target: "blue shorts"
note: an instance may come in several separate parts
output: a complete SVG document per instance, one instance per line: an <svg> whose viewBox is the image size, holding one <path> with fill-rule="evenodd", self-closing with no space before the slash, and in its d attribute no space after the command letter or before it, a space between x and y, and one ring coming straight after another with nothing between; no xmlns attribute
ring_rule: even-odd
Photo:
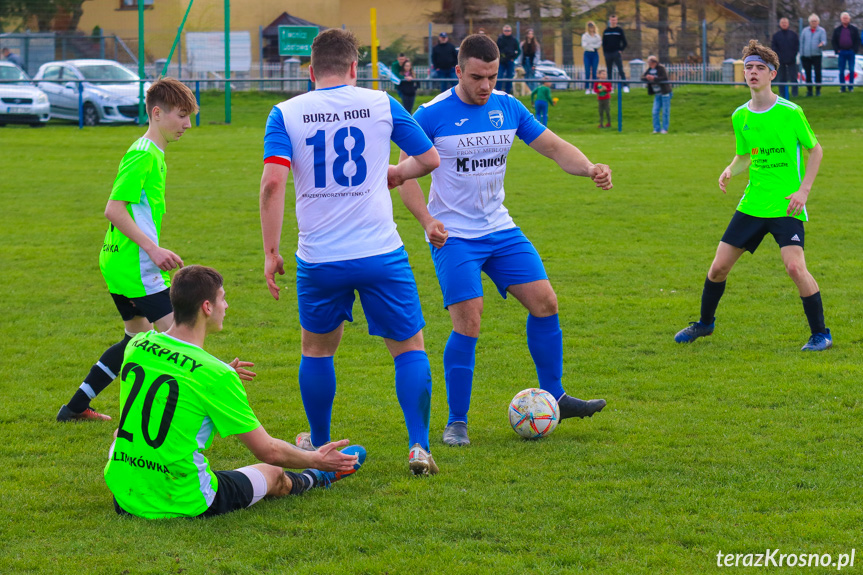
<svg viewBox="0 0 863 575"><path fill-rule="evenodd" d="M386 254L351 260L322 263L308 263L297 257L297 291L301 326L307 331L318 334L329 333L337 328L345 321L353 321L352 310L355 299L355 291L359 292L361 304L367 319L369 334L403 342L418 333L425 325L419 300L418 292L405 248L401 247L394 251Z"/></svg>
<svg viewBox="0 0 863 575"><path fill-rule="evenodd" d="M524 235L519 228L512 228L473 239L457 238L449 238L441 249L430 245L432 257L443 296L445 308L456 303L483 296L481 270L493 281L502 297L506 298L508 286L548 279L541 258L532 244Z"/></svg>

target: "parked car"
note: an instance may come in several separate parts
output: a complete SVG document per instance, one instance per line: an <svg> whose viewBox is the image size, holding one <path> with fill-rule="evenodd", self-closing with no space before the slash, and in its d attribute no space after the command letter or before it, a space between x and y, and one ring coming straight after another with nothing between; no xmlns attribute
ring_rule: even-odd
<svg viewBox="0 0 863 575"><path fill-rule="evenodd" d="M0 80L9 81L15 81L11 83L4 82L0 84L0 126L10 123L22 123L34 126L41 126L50 119L50 107L47 95L33 84L27 74L14 64L6 61L0 61Z"/></svg>
<svg viewBox="0 0 863 575"><path fill-rule="evenodd" d="M555 66L554 62L546 61L541 61L534 67L534 78L546 78L552 81L552 89L559 90L565 90L575 88L575 85L568 82L555 82L555 80L571 80L570 76L562 69Z"/></svg>
<svg viewBox="0 0 863 575"><path fill-rule="evenodd" d="M112 60L82 59L50 62L42 65L34 78L39 88L46 93L50 102L52 117L73 120L79 120L79 82L83 87L83 117L85 126L94 126L100 123L136 122L138 116L139 96L139 76L119 63ZM145 91L150 87L148 82L143 85Z"/></svg>
<svg viewBox="0 0 863 575"><path fill-rule="evenodd" d="M839 76L838 65L838 57L833 50L822 52L822 84L834 84L838 85ZM856 55L855 60L853 85L858 86L863 85L863 55ZM846 76L846 84L850 82L849 74L846 69L844 72Z"/></svg>

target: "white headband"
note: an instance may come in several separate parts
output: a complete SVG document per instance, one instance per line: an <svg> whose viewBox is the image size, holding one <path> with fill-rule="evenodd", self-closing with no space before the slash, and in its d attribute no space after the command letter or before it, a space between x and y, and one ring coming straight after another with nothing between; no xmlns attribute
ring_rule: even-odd
<svg viewBox="0 0 863 575"><path fill-rule="evenodd" d="M757 54L752 55L748 56L744 59L744 64L751 62L759 62L765 64L771 71L775 71L775 66L765 61Z"/></svg>

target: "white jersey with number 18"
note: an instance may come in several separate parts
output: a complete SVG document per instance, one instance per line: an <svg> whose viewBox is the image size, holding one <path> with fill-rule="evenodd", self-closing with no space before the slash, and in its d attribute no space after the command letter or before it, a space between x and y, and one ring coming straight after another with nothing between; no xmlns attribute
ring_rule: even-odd
<svg viewBox="0 0 863 575"><path fill-rule="evenodd" d="M264 143L264 162L285 165L293 169L299 237L297 256L308 263L342 261L389 253L402 245L393 218L391 195L387 187L387 171L390 159L390 139L411 157L431 150L432 143L402 106L384 92L343 85L333 88L319 89L290 99L275 106L268 119Z"/></svg>

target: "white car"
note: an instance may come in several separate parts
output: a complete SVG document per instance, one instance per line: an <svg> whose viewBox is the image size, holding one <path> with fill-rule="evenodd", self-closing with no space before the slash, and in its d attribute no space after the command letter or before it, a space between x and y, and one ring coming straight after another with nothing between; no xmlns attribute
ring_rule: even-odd
<svg viewBox="0 0 863 575"><path fill-rule="evenodd" d="M34 78L39 88L46 93L50 102L52 117L73 120L79 120L79 83L83 86L82 102L84 125L94 126L100 123L115 123L134 122L138 119L139 96L139 76L117 62L109 60L82 59L51 62L42 65ZM144 92L151 86L148 82L144 84Z"/></svg>
<svg viewBox="0 0 863 575"><path fill-rule="evenodd" d="M822 52L822 84L839 85L838 57L833 50ZM853 82L854 86L859 86L863 85L863 55L856 55L853 69L855 76ZM845 80L845 84L850 84L849 74L846 67L844 71L846 76Z"/></svg>
<svg viewBox="0 0 863 575"><path fill-rule="evenodd" d="M50 107L47 95L41 90L33 85L27 74L11 62L0 61L0 80L5 81L0 84L0 126L10 123L22 123L34 126L41 126L50 119Z"/></svg>
<svg viewBox="0 0 863 575"><path fill-rule="evenodd" d="M562 69L550 64L549 66L548 61L542 61L535 66L534 71L534 78L546 78L552 82L552 89L559 90L565 90L576 87L568 82L555 82L555 80L571 80L570 76Z"/></svg>

